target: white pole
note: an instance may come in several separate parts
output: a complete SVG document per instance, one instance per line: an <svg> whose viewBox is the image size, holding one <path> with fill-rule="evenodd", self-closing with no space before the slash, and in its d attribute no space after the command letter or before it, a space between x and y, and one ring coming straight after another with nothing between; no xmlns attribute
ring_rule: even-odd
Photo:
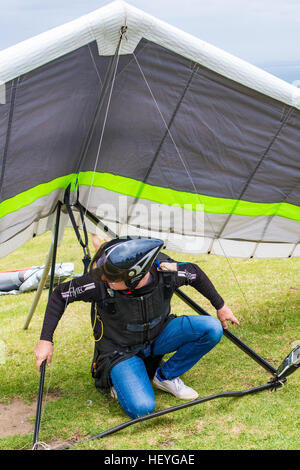
<svg viewBox="0 0 300 470"><path fill-rule="evenodd" d="M45 266L43 272L42 276L39 283L35 296L29 311L25 322L23 328L25 331L28 327L32 317L34 313L40 298L42 291L44 287L50 270L53 251L54 242L53 241L53 236L52 238L48 253Z"/></svg>

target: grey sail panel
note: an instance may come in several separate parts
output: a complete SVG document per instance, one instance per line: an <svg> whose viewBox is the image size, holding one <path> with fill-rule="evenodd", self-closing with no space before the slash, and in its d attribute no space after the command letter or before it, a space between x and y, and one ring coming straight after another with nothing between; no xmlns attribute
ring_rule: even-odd
<svg viewBox="0 0 300 470"><path fill-rule="evenodd" d="M132 229L159 231L175 246L180 249L195 248L192 239L204 241L198 252L223 252L215 245L218 238L226 242L230 253L252 255L261 255L260 247L274 245L273 254L280 244L286 244L286 256L298 254L300 214L300 175L298 147L300 131L300 96L291 88L244 63L156 21L143 16L144 23L138 24L139 12L128 9L128 35L118 61L118 67L98 117L94 123L95 113L124 19L117 7L112 7L112 20L107 7L103 18L101 12L89 17L91 23L79 20L72 26L57 30L57 41L62 41L63 47L54 41L55 34L43 37L50 45L44 50L45 60L37 42L29 42L28 60L22 59L20 52L27 53L21 45L2 55L3 63L11 64L11 69L1 73L1 77L0 132L1 185L0 190L0 234L2 243L8 243L23 232L31 233L36 222L47 219L53 212L66 187L79 181L80 201L95 213L106 203L115 208L121 198L126 197L131 211L140 203L146 208L139 225L133 217L116 212L110 219L124 228L129 221ZM163 227L158 216L149 221L145 214L151 209L163 215ZM169 232L180 234L184 238L180 244L170 241ZM180 220L192 212L190 222L180 229ZM203 220L202 228L195 230L193 219ZM94 133L86 148L87 135L94 124ZM168 214L173 204L178 206L170 220ZM87 25L94 24L95 35L91 30ZM34 64L30 69L29 56Z"/></svg>

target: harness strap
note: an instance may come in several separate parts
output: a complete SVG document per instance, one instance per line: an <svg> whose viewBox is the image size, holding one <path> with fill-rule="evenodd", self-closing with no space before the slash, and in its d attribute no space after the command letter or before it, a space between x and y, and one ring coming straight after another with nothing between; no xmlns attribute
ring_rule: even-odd
<svg viewBox="0 0 300 470"><path fill-rule="evenodd" d="M84 241L83 241L74 217L70 202L70 184L66 190L64 196L64 203L66 206L71 222L78 240L83 249L84 255L83 259L82 259L84 267L84 274L86 274L88 270L91 260L90 252L88 245L88 236L85 222L84 217L83 209L81 205L78 200L79 195L79 191L77 188L77 198L76 203L71 205L79 210L84 236Z"/></svg>

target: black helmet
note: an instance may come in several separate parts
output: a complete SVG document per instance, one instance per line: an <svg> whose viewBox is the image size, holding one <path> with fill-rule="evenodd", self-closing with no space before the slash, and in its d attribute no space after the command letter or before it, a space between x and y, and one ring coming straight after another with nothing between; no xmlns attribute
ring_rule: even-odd
<svg viewBox="0 0 300 470"><path fill-rule="evenodd" d="M123 280L128 288L135 288L151 267L163 245L163 241L159 239L126 237L112 240L106 243L99 257L96 262L96 268L94 273L99 278L103 274L108 281Z"/></svg>

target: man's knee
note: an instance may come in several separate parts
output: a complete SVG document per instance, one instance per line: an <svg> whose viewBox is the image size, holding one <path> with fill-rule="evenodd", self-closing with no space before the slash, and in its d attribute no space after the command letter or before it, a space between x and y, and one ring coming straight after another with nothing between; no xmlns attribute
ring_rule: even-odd
<svg viewBox="0 0 300 470"><path fill-rule="evenodd" d="M209 320L207 327L207 335L210 339L211 343L215 344L216 345L221 339L223 334L223 330L221 322L216 318L212 317Z"/></svg>
<svg viewBox="0 0 300 470"><path fill-rule="evenodd" d="M155 405L154 400L150 397L146 396L142 397L137 396L135 402L130 404L130 406L127 411L127 412L132 419L147 415L153 412L154 410Z"/></svg>
<svg viewBox="0 0 300 470"><path fill-rule="evenodd" d="M199 340L203 340L204 337L208 339L212 344L216 345L221 339L223 334L223 330L221 322L217 318L210 316L185 316L184 319L184 324L186 328L190 328L190 332L194 335L196 334L199 338Z"/></svg>

